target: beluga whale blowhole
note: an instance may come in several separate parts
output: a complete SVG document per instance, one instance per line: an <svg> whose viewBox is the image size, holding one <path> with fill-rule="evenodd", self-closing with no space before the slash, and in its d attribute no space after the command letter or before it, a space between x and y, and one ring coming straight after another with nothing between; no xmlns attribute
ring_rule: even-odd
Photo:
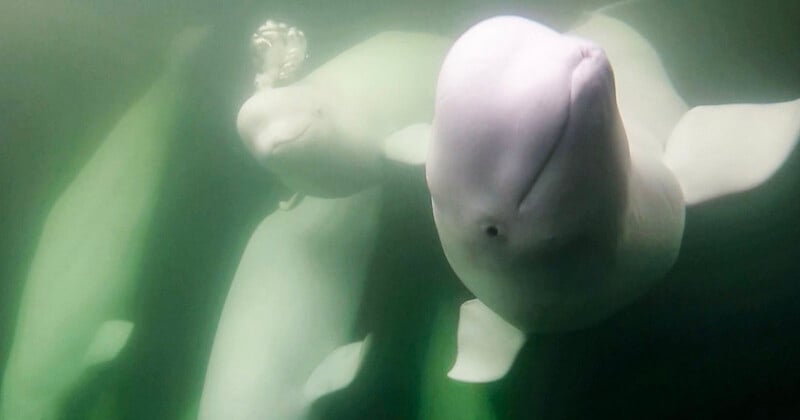
<svg viewBox="0 0 800 420"><path fill-rule="evenodd" d="M433 124L428 135L426 171L436 225L444 252L454 272L477 299L463 304L458 329L458 357L449 377L470 382L486 382L504 377L528 334L574 330L600 322L640 296L669 271L679 254L686 206L758 186L777 170L792 150L800 133L800 100L766 105L740 104L689 108L674 90L655 51L634 29L619 21L596 12L565 35L522 17L501 16L482 21L465 32L450 49L439 74Z"/></svg>

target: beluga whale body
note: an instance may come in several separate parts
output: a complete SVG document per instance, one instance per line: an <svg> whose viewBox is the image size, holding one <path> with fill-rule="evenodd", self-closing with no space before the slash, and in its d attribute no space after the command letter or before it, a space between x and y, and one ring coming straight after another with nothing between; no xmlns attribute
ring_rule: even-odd
<svg viewBox="0 0 800 420"><path fill-rule="evenodd" d="M306 55L305 33L285 23L268 20L253 35L253 44L263 67L256 78L257 91L242 105L237 118L238 131L248 150L294 194L277 212L267 215L250 237L232 281L219 322L208 366L198 418L202 420L286 420L310 418L313 404L321 396L345 388L356 378L369 347L369 337L354 341L355 325L376 242L382 201L382 166L386 158L408 161L404 140L415 140L416 123L431 122L437 73L451 40L430 34L407 32L382 32L346 50L298 80L294 80Z"/></svg>
<svg viewBox="0 0 800 420"><path fill-rule="evenodd" d="M795 146L800 132L800 100L766 105L738 104L689 108L672 87L655 51L634 29L619 21L597 12L565 35L522 17L502 16L482 21L464 33L451 48L440 71L433 122L428 138L426 173L436 225L444 253L456 275L478 299L462 304L458 333L458 355L449 377L468 382L487 382L504 377L529 333L569 331L599 323L643 294L672 267L680 250L686 206L758 186L775 172Z"/></svg>

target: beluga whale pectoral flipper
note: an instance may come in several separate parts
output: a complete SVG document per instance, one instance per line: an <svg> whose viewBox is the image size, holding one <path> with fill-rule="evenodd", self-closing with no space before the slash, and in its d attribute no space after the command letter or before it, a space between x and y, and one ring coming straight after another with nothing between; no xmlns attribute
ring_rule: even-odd
<svg viewBox="0 0 800 420"><path fill-rule="evenodd" d="M646 40L628 25L596 12L565 35L530 20L513 16L499 16L480 22L464 33L451 48L440 71L433 124L428 133L418 136L430 139L426 152L394 153L412 163L423 155L436 225L446 258L460 279L479 301L465 302L458 330L458 356L449 376L462 381L483 382L499 379L509 370L521 346L519 337L534 333L573 330L599 323L646 292L675 264L681 244L686 206L755 187L771 176L794 148L800 135L800 100L768 105L727 105L689 109L672 86L655 51Z"/></svg>

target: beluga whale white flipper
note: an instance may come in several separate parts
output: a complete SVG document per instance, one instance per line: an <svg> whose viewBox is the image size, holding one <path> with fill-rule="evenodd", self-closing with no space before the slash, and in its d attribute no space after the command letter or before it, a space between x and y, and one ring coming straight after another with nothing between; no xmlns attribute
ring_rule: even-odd
<svg viewBox="0 0 800 420"><path fill-rule="evenodd" d="M671 85L655 51L637 32L620 21L595 13L570 33L565 35L530 20L512 16L495 17L476 24L454 43L441 69L426 164L427 180L432 199L434 217L445 255L458 277L490 311L509 324L499 327L509 339L461 340L462 331L480 331L489 317L461 317L457 360L450 377L467 381L500 379L521 346L512 338L519 334L572 330L598 323L646 292L675 262L682 241L685 206L757 186L779 167L796 144L800 131L800 101L769 105L742 105L689 109ZM489 361L475 355L488 355L487 343L504 356Z"/></svg>
<svg viewBox="0 0 800 420"><path fill-rule="evenodd" d="M683 117L673 131L665 151L664 161L675 174L683 188L686 204L696 204L725 194L748 190L761 184L773 175L796 146L800 127L800 100L770 104L739 104L712 106L699 106L692 109ZM705 133L703 141L696 140L697 133Z"/></svg>

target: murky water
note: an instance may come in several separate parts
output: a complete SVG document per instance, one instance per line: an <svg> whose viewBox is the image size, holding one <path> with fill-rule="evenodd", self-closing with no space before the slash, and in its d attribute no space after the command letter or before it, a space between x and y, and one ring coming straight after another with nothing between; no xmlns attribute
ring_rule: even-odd
<svg viewBox="0 0 800 420"><path fill-rule="evenodd" d="M249 35L267 18L287 21L304 30L310 46L306 69L313 69L360 40L386 29L422 31L453 38L481 18L513 12L564 30L604 0L538 1L303 1L155 2L66 0L8 1L0 5L0 360L0 372L6 373L21 324L53 314L48 332L34 332L24 372L65 377L71 366L38 369L35 355L63 345L79 335L59 309L68 301L74 314L93 306L118 278L65 284L52 274L37 298L23 299L33 265L69 277L71 261L81 259L87 267L113 260L124 266L125 293L107 302L108 312L135 325L132 333L113 361L88 365L49 412L35 418L84 419L197 419L218 324L247 242L261 221L292 194L256 162L240 140L235 123L239 107L253 93L253 70ZM624 418L745 415L759 417L800 414L796 398L800 381L800 309L800 152L795 150L776 174L758 189L688 209L683 247L676 266L650 293L599 325L575 332L537 335L528 341L506 379L485 385L456 383L445 376L453 360L459 304L472 297L449 269L437 237L422 169L388 164L361 298L339 303L353 306L348 342L371 336L371 346L352 385L314 401L308 416L329 419L465 419ZM690 106L734 102L777 102L800 98L800 8L793 1L677 1L640 2L617 12L653 44L677 90ZM124 149L114 149L118 160L94 171L98 193L80 192L74 206L58 204L123 115L139 103L142 115L133 127L169 134L131 166ZM168 62L169 40L186 25L210 25L210 32L179 77L171 81L172 97L136 102L159 78ZM23 376L14 389L0 388L6 400L57 388L57 381ZM129 238L115 230L117 216L144 202L148 206ZM61 263L36 262L43 236L58 244ZM300 351L316 343L309 326L288 324ZM50 237L45 224L59 206L70 208ZM272 318L252 322L256 327L282 321ZM148 126L162 116L172 126ZM118 201L115 194L138 198Z"/></svg>

